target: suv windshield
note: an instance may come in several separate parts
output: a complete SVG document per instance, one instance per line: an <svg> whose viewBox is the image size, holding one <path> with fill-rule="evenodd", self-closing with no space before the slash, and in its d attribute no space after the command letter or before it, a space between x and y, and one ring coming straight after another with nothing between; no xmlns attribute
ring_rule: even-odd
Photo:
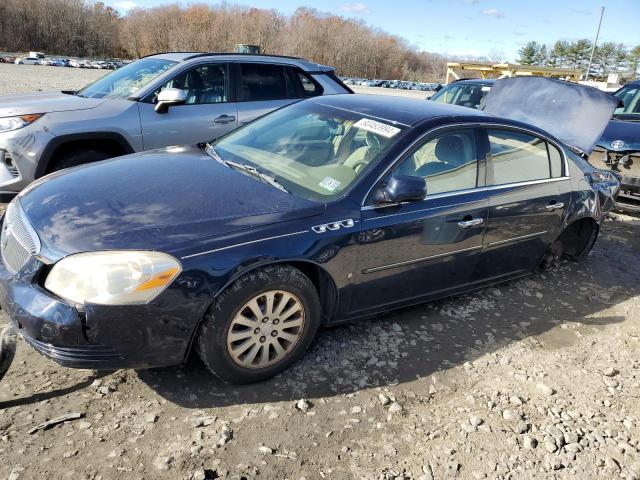
<svg viewBox="0 0 640 480"><path fill-rule="evenodd" d="M176 64L178 62L155 58L145 58L129 64L99 79L77 92L77 95L90 98L126 98L133 94L142 87L146 85L156 77Z"/></svg>
<svg viewBox="0 0 640 480"><path fill-rule="evenodd" d="M232 166L237 164L247 165L270 177L292 193L308 199L325 202L340 197L377 162L387 148L401 136L402 128L389 122L367 118L360 114L313 103L302 102L279 110L227 135L209 146L207 150L210 155Z"/></svg>
<svg viewBox="0 0 640 480"><path fill-rule="evenodd" d="M624 106L617 108L614 112L614 117L626 119L640 120L640 86L626 86L617 91L614 95L624 102Z"/></svg>
<svg viewBox="0 0 640 480"><path fill-rule="evenodd" d="M477 109L488 92L490 91L491 87L487 85L475 84L454 84L445 87L430 98L431 100L446 103L458 105Z"/></svg>

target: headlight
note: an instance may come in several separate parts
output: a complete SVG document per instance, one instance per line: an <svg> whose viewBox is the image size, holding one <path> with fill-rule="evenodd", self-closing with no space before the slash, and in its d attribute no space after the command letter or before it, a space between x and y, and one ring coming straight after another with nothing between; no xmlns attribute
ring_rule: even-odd
<svg viewBox="0 0 640 480"><path fill-rule="evenodd" d="M75 254L64 258L55 264L45 280L45 288L58 296L79 304L91 303L107 305L144 304L152 300L174 280L181 270L181 266L176 259L164 253L147 251L106 251Z"/></svg>
<svg viewBox="0 0 640 480"><path fill-rule="evenodd" d="M0 133L19 129L24 127L32 123L44 115L42 114L32 114L28 115L24 115L11 117L6 117L0 118Z"/></svg>

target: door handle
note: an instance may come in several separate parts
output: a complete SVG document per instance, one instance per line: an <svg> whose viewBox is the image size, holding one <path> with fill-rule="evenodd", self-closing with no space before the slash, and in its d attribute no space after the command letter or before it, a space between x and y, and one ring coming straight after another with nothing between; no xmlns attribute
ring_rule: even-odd
<svg viewBox="0 0 640 480"><path fill-rule="evenodd" d="M236 118L235 116L225 115L220 115L214 119L214 123L223 124L225 124L233 122L237 119Z"/></svg>
<svg viewBox="0 0 640 480"><path fill-rule="evenodd" d="M551 211L564 208L564 203L560 202L558 203L552 203L546 206L545 207L546 210Z"/></svg>
<svg viewBox="0 0 640 480"><path fill-rule="evenodd" d="M464 220L457 223L460 228L464 228L465 229L474 226L480 225L484 223L484 219L482 218L474 218L476 219Z"/></svg>

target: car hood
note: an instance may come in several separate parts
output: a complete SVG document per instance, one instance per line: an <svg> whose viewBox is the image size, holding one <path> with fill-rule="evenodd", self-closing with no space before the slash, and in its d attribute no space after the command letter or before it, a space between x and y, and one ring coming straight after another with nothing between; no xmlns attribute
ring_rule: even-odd
<svg viewBox="0 0 640 480"><path fill-rule="evenodd" d="M324 211L325 205L289 194L221 164L202 152L199 147L170 147L165 149L130 155L58 172L37 181L19 195L18 199L29 221L37 233L42 244L42 255L52 260L80 251L119 249L150 249L170 252L197 242L203 242L221 235L319 214Z"/></svg>
<svg viewBox="0 0 640 480"><path fill-rule="evenodd" d="M46 113L87 109L94 108L104 102L104 99L85 98L70 94L66 94L59 92L53 92L49 93L20 94L12 95L4 95L0 97L0 117L4 117L30 114L41 113Z"/></svg>
<svg viewBox="0 0 640 480"><path fill-rule="evenodd" d="M529 77L506 78L497 80L485 98L483 110L488 113L513 120L524 122L544 130L566 144L589 154L602 134L614 111L620 105L620 100L614 96L591 87L554 79L533 76Z"/></svg>
<svg viewBox="0 0 640 480"><path fill-rule="evenodd" d="M608 150L618 150L622 151L635 150L640 150L640 122L636 121L625 121L617 119L612 119L608 124L597 145ZM616 142L616 148L612 147L612 142ZM618 141L622 141L624 145L619 145Z"/></svg>

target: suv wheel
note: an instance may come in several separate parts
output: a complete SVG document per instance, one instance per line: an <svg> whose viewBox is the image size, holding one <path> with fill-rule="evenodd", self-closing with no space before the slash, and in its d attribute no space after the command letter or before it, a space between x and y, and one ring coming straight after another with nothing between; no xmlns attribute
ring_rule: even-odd
<svg viewBox="0 0 640 480"><path fill-rule="evenodd" d="M49 171L51 172L60 170L107 159L113 156L101 150L86 149L88 150L75 150L58 158Z"/></svg>
<svg viewBox="0 0 640 480"><path fill-rule="evenodd" d="M301 357L312 343L320 322L320 302L316 289L309 279L298 269L288 266L272 266L248 274L242 277L221 294L209 310L199 329L196 346L199 355L209 370L226 383L249 383L267 379L284 370Z"/></svg>

